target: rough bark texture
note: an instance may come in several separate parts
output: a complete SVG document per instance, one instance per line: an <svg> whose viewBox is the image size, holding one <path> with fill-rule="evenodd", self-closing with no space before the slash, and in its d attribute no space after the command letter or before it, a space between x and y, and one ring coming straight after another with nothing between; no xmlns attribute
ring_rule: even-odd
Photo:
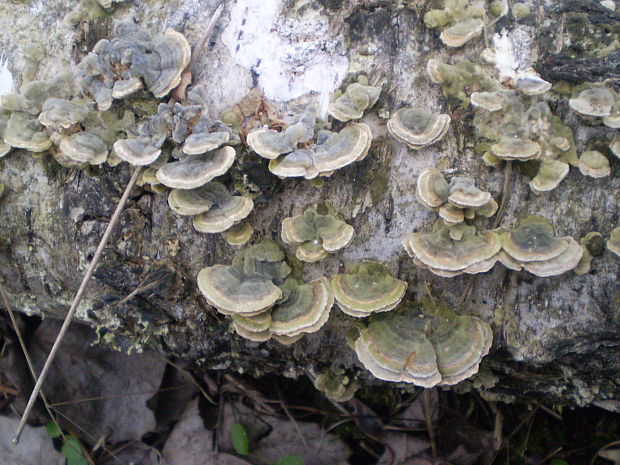
<svg viewBox="0 0 620 465"><path fill-rule="evenodd" d="M260 85L284 116L319 100L318 94L336 89L349 72L381 73L388 81L377 108L392 111L407 103L450 112L440 87L429 82L424 68L430 56L453 62L478 55L485 45L483 38L458 50L448 50L421 20L424 2L337 1L301 2L239 0L227 3L212 40L213 46L200 57L196 81L207 84L213 116L238 101L255 85ZM217 315L200 297L193 280L202 266L229 262L235 251L221 236L195 233L188 218L178 217L167 207L167 196L136 189L78 312L80 319L96 327L104 340L124 350L153 342L209 368L227 368L255 373L274 371L291 376L330 365L361 367L344 340L350 321L335 308L327 326L290 347L249 342L232 334L228 318ZM504 400L543 392L549 400L581 404L595 403L614 410L620 407L620 289L617 282L620 261L609 252L594 259L592 272L581 277L571 273L546 279L508 271L500 265L478 278L463 310L491 322L496 339L475 385ZM259 194L250 219L258 237L278 239L281 220L320 200L330 201L357 230L353 244L342 253L304 268L306 278L335 274L342 265L365 258L379 259L410 285L410 298L415 298L418 285L428 282L436 297L457 305L472 276L443 279L415 268L400 244L408 232L430 229L435 217L414 199L415 178L422 169L434 166L477 177L477 185L500 197L504 172L487 168L473 151L474 131L470 117L455 113L451 130L441 143L415 153L385 134L384 120L370 117L375 137L370 155L363 161L336 172L320 189L303 180L279 180L268 172L265 161L243 149L225 182L238 187L244 183ZM0 274L15 307L25 312L60 318L66 310L130 173L126 165L81 171L60 168L50 157L39 159L17 149L0 161L0 180L7 188L0 202ZM619 58L612 41L618 37L618 14L606 11L595 2L574 0L557 3L540 1L525 20L502 19L486 33L488 45L496 44L510 58L513 71L533 65L546 77L576 81L618 78ZM215 0L137 0L118 7L112 16L91 21L77 33L62 24L62 18L76 3L63 0L38 0L3 4L0 9L0 48L6 52L16 87L22 62L20 50L33 41L40 42L47 52L38 77L51 77L63 63L70 66L111 30L113 22L133 17L144 27L157 32L173 26L196 44L216 4ZM533 196L523 173L514 173L502 225L511 228L520 217L535 213L550 219L560 234L581 237L591 230L606 235L619 223L620 162L613 158L611 177L592 180L573 168L565 181L549 195ZM579 149L605 144L614 132L599 126L584 126L567 108L566 99L550 102L574 129ZM132 291L155 281L157 286L121 302ZM361 375L370 381L372 376L360 369Z"/></svg>

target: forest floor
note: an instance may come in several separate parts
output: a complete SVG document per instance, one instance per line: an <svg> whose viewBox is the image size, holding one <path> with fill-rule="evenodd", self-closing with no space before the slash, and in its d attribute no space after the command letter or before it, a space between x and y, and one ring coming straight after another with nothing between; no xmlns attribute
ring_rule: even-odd
<svg viewBox="0 0 620 465"><path fill-rule="evenodd" d="M48 405L38 404L17 447L10 442L33 383L8 314L0 313L0 463L7 465L156 465L337 465L402 465L547 464L551 465L620 464L620 416L595 407L577 408L546 404L544 398L536 402L510 404L490 402L475 392L460 394L450 390L416 390L412 392L386 386L360 388L351 401L340 403L329 401L306 376L295 379L273 376L258 378L222 371L202 371L181 360L173 360L153 350L127 355L91 343L97 338L94 330L77 324L72 325L44 387ZM18 323L35 366L39 371L60 326L59 322L18 315Z"/></svg>

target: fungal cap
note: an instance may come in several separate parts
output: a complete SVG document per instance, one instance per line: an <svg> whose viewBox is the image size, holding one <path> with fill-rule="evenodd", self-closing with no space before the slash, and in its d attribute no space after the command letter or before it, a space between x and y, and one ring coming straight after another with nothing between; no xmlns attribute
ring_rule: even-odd
<svg viewBox="0 0 620 465"><path fill-rule="evenodd" d="M450 194L449 186L441 172L434 168L424 170L419 176L416 185L416 194L419 201L428 209L434 209L439 207L447 201Z"/></svg>
<svg viewBox="0 0 620 465"><path fill-rule="evenodd" d="M230 136L228 132L220 131L222 132L206 133L208 132L193 133L186 138L182 149L185 154L192 155L199 155L216 149L229 141Z"/></svg>
<svg viewBox="0 0 620 465"><path fill-rule="evenodd" d="M193 222L193 226L198 232L207 233L216 233L225 231L231 227L236 223L246 218L251 212L254 206L252 199L244 196L234 196L230 195L227 199L215 205L209 210L194 217Z"/></svg>
<svg viewBox="0 0 620 465"><path fill-rule="evenodd" d="M375 262L367 261L354 266L349 272L333 276L330 280L335 299L343 312L353 316L367 316L373 312L383 312L393 309L402 300L408 284L393 277L385 267Z"/></svg>
<svg viewBox="0 0 620 465"><path fill-rule="evenodd" d="M107 161L108 151L107 146L101 138L96 135L86 132L79 132L71 135L62 139L59 146L62 153L73 160L82 163L88 163L92 165L98 165Z"/></svg>
<svg viewBox="0 0 620 465"><path fill-rule="evenodd" d="M155 39L155 50L159 54L161 71L159 77L148 87L156 98L161 98L166 95L180 83L182 73L188 65L191 57L191 48L185 37L180 33L168 28L163 36Z"/></svg>
<svg viewBox="0 0 620 465"><path fill-rule="evenodd" d="M482 108L488 111L493 112L498 111L502 109L504 104L504 99L499 93L495 92L473 92L470 96L470 101L473 106Z"/></svg>
<svg viewBox="0 0 620 465"><path fill-rule="evenodd" d="M491 146L492 153L499 158L505 160L517 160L521 161L540 158L541 149L540 145L536 142L520 138L503 136L499 142Z"/></svg>
<svg viewBox="0 0 620 465"><path fill-rule="evenodd" d="M613 94L608 90L602 87L591 87L584 90L575 98L569 99L569 106L580 115L598 117L603 117L610 116L612 108L615 102Z"/></svg>
<svg viewBox="0 0 620 465"><path fill-rule="evenodd" d="M596 150L589 150L582 153L583 154L579 157L578 168L582 174L595 178L599 178L609 176L611 172L609 161L603 154Z"/></svg>
<svg viewBox="0 0 620 465"><path fill-rule="evenodd" d="M171 209L177 214L186 216L193 215L198 215L207 211L214 205L226 202L230 196L229 192L223 184L213 181L194 189L173 189L168 196L168 203Z"/></svg>
<svg viewBox="0 0 620 465"><path fill-rule="evenodd" d="M544 93L550 90L553 85L543 79L537 74L532 71L521 74L516 80L516 84L520 91L529 96L539 95Z"/></svg>
<svg viewBox="0 0 620 465"><path fill-rule="evenodd" d="M613 154L618 158L620 158L620 136L615 136L611 141L609 147L612 153Z"/></svg>
<svg viewBox="0 0 620 465"><path fill-rule="evenodd" d="M367 328L360 331L360 335L354 346L356 354L363 365L376 377L383 380L398 382L406 382L429 388L438 384L441 380L441 375L438 370L435 350L425 334L429 321L417 317L408 315L406 316L397 316L379 321L372 322Z"/></svg>
<svg viewBox="0 0 620 465"><path fill-rule="evenodd" d="M344 373L337 373L330 369L328 369L319 374L313 381L315 388L324 394L329 399L335 402L347 402L354 398L355 393L359 387L358 383L354 380L350 380Z"/></svg>
<svg viewBox="0 0 620 465"><path fill-rule="evenodd" d="M465 44L482 33L484 27L484 23L482 20L475 18L471 18L459 22L448 28L443 30L440 36L440 38L444 44L450 47L459 47Z"/></svg>
<svg viewBox="0 0 620 465"><path fill-rule="evenodd" d="M209 304L214 306L222 313L231 315L238 314L245 316L251 316L259 314L267 310L278 300L282 297L282 292L269 278L257 275L247 276L234 266L215 265L210 267L203 268L198 275L197 281L199 289Z"/></svg>
<svg viewBox="0 0 620 465"><path fill-rule="evenodd" d="M453 271L459 271L475 263L488 259L497 253L501 248L500 236L495 232L489 231L476 235L474 227L457 242L450 237L448 228L440 222L437 222L432 233L412 233L404 240L403 245L410 256L417 258L423 265L440 270Z"/></svg>
<svg viewBox="0 0 620 465"><path fill-rule="evenodd" d="M254 231L253 227L249 223L245 221L241 221L230 228L226 232L225 237L228 244L234 246L239 246L243 245L247 243L251 237Z"/></svg>
<svg viewBox="0 0 620 465"><path fill-rule="evenodd" d="M550 260L560 255L565 252L569 245L567 238L556 238L554 229L547 220L539 216L533 215L520 220L513 231L502 234L502 243L503 249L512 257L520 262L537 262Z"/></svg>
<svg viewBox="0 0 620 465"><path fill-rule="evenodd" d="M426 315L430 316L432 322L429 339L435 350L438 369L441 374L440 385L454 385L478 372L480 362L488 353L492 344L493 335L489 325L476 317L458 315L443 303L426 301L422 303Z"/></svg>
<svg viewBox="0 0 620 465"><path fill-rule="evenodd" d="M438 214L444 221L447 226L451 226L456 225L463 222L465 218L463 209L451 203L446 203L439 208Z"/></svg>
<svg viewBox="0 0 620 465"><path fill-rule="evenodd" d="M448 201L460 208L477 207L481 207L487 204L491 199L490 193L482 191L475 187L473 177L453 177L450 182L450 196L448 197Z"/></svg>
<svg viewBox="0 0 620 465"><path fill-rule="evenodd" d="M611 252L620 257L620 227L615 228L611 231L610 238L607 242L607 247Z"/></svg>
<svg viewBox="0 0 620 465"><path fill-rule="evenodd" d="M419 109L402 108L394 113L388 121L387 126L388 130L395 138L416 150L434 143L441 139L448 130L450 121L450 116L446 114L437 114Z"/></svg>
<svg viewBox="0 0 620 465"><path fill-rule="evenodd" d="M4 133L4 143L16 148L21 148L35 152L42 152L47 150L52 146L52 142L44 131L38 120L30 118L27 114L20 112L13 112L8 120Z"/></svg>
<svg viewBox="0 0 620 465"><path fill-rule="evenodd" d="M122 99L134 93L143 88L143 82L138 78L135 77L127 79L119 80L115 82L112 88L112 94L111 94L114 99Z"/></svg>
<svg viewBox="0 0 620 465"><path fill-rule="evenodd" d="M306 179L315 179L320 173L315 167L311 151L304 149L298 149L282 157L270 161L268 167L272 173L282 178L291 177L303 177Z"/></svg>
<svg viewBox="0 0 620 465"><path fill-rule="evenodd" d="M136 137L138 138L124 139L116 141L113 146L114 151L119 158L135 166L144 166L153 163L161 155L161 144L148 137Z"/></svg>
<svg viewBox="0 0 620 465"><path fill-rule="evenodd" d="M331 116L340 121L345 122L362 117L365 110L373 106L377 101L381 92L381 87L370 86L357 83L353 83L348 86L343 94L328 106L328 112Z"/></svg>
<svg viewBox="0 0 620 465"><path fill-rule="evenodd" d="M560 183L569 173L569 165L559 160L544 159L540 166L539 170L535 177L529 183L530 187L534 193L539 194L555 189Z"/></svg>
<svg viewBox="0 0 620 465"><path fill-rule="evenodd" d="M338 133L331 133L323 142L318 144L312 157L314 168L320 173L325 173L339 169L352 163L363 159L369 151L372 139L372 133L369 126L364 123L350 123Z"/></svg>
<svg viewBox="0 0 620 465"><path fill-rule="evenodd" d="M567 248L562 253L555 257L548 260L527 262L523 263L523 268L529 272L540 277L545 277L558 275L575 268L579 263L583 254L583 249L581 245L571 237L564 238L567 244Z"/></svg>
<svg viewBox="0 0 620 465"><path fill-rule="evenodd" d="M38 117L40 123L45 126L60 129L65 129L69 128L75 124L82 121L87 117L89 110L87 105L63 99L55 98L49 98L44 103L41 112Z"/></svg>
<svg viewBox="0 0 620 465"><path fill-rule="evenodd" d="M216 177L225 174L235 161L235 151L232 147L226 146L216 151L187 158L176 162L169 163L157 171L157 179L163 184L168 187L179 189L193 189L201 186L207 183Z"/></svg>
<svg viewBox="0 0 620 465"><path fill-rule="evenodd" d="M329 318L329 312L335 301L329 283L324 276L307 284L301 284L290 277L281 288L283 295L283 300L275 306L271 312L271 332L276 335L292 337L305 333L311 333L319 330Z"/></svg>

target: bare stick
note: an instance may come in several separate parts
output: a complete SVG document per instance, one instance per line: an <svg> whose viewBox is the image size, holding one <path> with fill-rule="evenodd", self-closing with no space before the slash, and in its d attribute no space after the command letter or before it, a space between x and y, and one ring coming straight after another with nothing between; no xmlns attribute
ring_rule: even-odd
<svg viewBox="0 0 620 465"><path fill-rule="evenodd" d="M427 389L425 388L423 392L423 408L427 430L429 436L429 440L431 445L432 456L437 457L438 453L435 439L434 430L432 419L431 408L431 401L430 397L431 389Z"/></svg>
<svg viewBox="0 0 620 465"><path fill-rule="evenodd" d="M37 375L27 349L26 345L19 328L14 313L2 286L0 286L0 294L6 310L9 314L13 327L18 339L21 348L24 355L30 372L36 383ZM49 415L51 420L56 423L56 418L51 409L47 399L43 391L41 391L41 398ZM59 429L64 440L64 433Z"/></svg>
<svg viewBox="0 0 620 465"><path fill-rule="evenodd" d="M86 289L86 287L98 263L112 231L118 222L121 214L127 202L129 195L137 180L142 170L142 166L138 166L135 170L98 245L97 249L75 296L61 328L42 370L29 399L25 410L20 420L13 442L17 444L31 410L41 389L43 383L57 352Z"/></svg>

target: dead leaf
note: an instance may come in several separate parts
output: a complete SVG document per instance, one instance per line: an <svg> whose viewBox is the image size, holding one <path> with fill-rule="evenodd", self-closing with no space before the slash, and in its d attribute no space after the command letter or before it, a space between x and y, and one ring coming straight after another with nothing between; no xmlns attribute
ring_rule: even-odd
<svg viewBox="0 0 620 465"><path fill-rule="evenodd" d="M65 461L65 457L54 449L52 439L48 437L45 427L39 427L37 428L26 425L21 437L19 444L14 445L11 440L16 430L19 420L14 418L0 416L0 463L4 465L64 465Z"/></svg>
<svg viewBox="0 0 620 465"><path fill-rule="evenodd" d="M203 421L199 414L198 399L196 398L188 404L187 408L173 429L165 444L163 451L163 463L167 465L202 465L202 457L203 457L213 452L213 433L205 428Z"/></svg>
<svg viewBox="0 0 620 465"><path fill-rule="evenodd" d="M95 441L104 436L111 442L139 441L144 434L156 428L155 414L147 407L147 400L154 396L160 386L166 362L154 353L145 352L129 355L109 349L90 346L96 335L91 328L74 323L70 327L47 377L44 387L51 403L67 403L55 407L64 415L84 429ZM62 322L46 319L35 332L31 345L30 353L36 368L40 372ZM75 425L66 421L60 416L61 425L76 429Z"/></svg>

